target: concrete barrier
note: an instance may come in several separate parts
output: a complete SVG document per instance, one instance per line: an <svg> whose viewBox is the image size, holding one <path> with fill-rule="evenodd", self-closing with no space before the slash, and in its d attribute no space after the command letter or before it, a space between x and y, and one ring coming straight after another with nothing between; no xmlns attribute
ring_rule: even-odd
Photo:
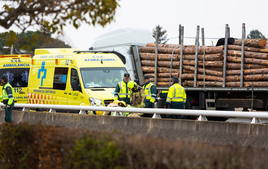
<svg viewBox="0 0 268 169"><path fill-rule="evenodd" d="M75 128L85 128L94 131L117 132L129 135L135 135L155 137L176 140L182 140L188 142L199 142L211 144L230 144L247 146L268 147L267 136L268 138L268 125L252 124L240 124L236 123L214 122L210 121L206 122L189 120L155 119L115 117L105 116L94 116L73 114L59 113L26 112L21 112L15 111L13 114L14 123L26 122L30 124L40 124L57 126ZM2 123L4 118L4 113L2 112L0 116Z"/></svg>

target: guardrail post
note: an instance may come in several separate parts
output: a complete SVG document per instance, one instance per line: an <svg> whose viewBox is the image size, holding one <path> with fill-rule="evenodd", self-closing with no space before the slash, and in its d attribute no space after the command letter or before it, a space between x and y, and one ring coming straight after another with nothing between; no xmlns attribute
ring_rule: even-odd
<svg viewBox="0 0 268 169"><path fill-rule="evenodd" d="M254 117L253 117L251 121L251 124L260 124L260 120Z"/></svg>
<svg viewBox="0 0 268 169"><path fill-rule="evenodd" d="M79 114L83 114L83 115L87 114L85 110L81 110L80 109Z"/></svg>
<svg viewBox="0 0 268 169"><path fill-rule="evenodd" d="M154 113L152 117L154 119L161 119L161 116L158 114Z"/></svg>
<svg viewBox="0 0 268 169"><path fill-rule="evenodd" d="M154 118L158 119L161 119L161 115L159 114L154 113L152 117L152 118L156 119ZM154 103L154 108L157 108L157 102Z"/></svg>
<svg viewBox="0 0 268 169"><path fill-rule="evenodd" d="M197 120L200 121L208 121L206 117L207 116L200 115Z"/></svg>
<svg viewBox="0 0 268 169"><path fill-rule="evenodd" d="M51 108L49 109L49 113L56 113L56 110Z"/></svg>
<svg viewBox="0 0 268 169"><path fill-rule="evenodd" d="M22 108L22 112L24 112L28 110L28 108L24 107Z"/></svg>

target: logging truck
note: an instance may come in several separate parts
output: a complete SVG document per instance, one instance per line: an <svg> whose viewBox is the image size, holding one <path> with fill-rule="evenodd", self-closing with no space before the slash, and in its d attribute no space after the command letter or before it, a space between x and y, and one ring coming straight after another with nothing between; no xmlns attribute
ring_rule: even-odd
<svg viewBox="0 0 268 169"><path fill-rule="evenodd" d="M127 66L132 78L142 84L144 75L152 75L156 78L156 82L158 87L159 99L158 106L163 108L166 95L162 91L167 90L172 76L178 76L182 85L185 87L187 94L187 109L194 109L223 110L234 110L237 108L245 110L268 110L268 53L266 40L251 40L231 40L230 42L216 46L203 46L199 47L192 45L187 46L175 45L160 45L148 44L144 46L140 46L128 44L125 46L118 46L114 45L113 48L101 48L104 50L113 50L118 51L119 48L127 50L124 54L126 62L131 63ZM100 48L96 50L102 50Z"/></svg>

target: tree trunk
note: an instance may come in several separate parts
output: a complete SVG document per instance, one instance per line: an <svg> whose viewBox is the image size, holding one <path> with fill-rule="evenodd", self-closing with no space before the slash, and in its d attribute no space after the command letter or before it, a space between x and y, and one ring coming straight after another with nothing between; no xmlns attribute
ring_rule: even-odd
<svg viewBox="0 0 268 169"><path fill-rule="evenodd" d="M266 74L255 74L253 75L244 75L243 77L245 81L258 81L263 80L261 81L265 80L268 80L268 75ZM239 75L237 76L227 76L226 79L228 81L240 81L240 77Z"/></svg>
<svg viewBox="0 0 268 169"><path fill-rule="evenodd" d="M142 69L143 72L146 73L154 73L154 67L147 66L149 67L143 66ZM170 69L168 68L159 67L158 69L158 73L166 73L170 72ZM179 73L179 70L177 69L171 69L172 71L172 73Z"/></svg>
<svg viewBox="0 0 268 169"><path fill-rule="evenodd" d="M223 66L223 62L221 61L206 61L205 64L205 66L217 67L221 67ZM154 66L154 61L152 60L142 60L141 62L142 66ZM158 66L163 67L169 67L171 66L171 62L169 61L159 61L158 64ZM195 65L195 61L193 60L183 60L183 65ZM173 61L172 66L174 68L179 68L180 62L178 61ZM203 62L201 61L199 61L198 64L198 66L203 66Z"/></svg>
<svg viewBox="0 0 268 169"><path fill-rule="evenodd" d="M260 81L256 82L244 82L244 87L268 87L268 82L266 81ZM238 87L240 86L240 82L228 82L225 84L229 87Z"/></svg>
<svg viewBox="0 0 268 169"><path fill-rule="evenodd" d="M261 68L265 68L267 67L263 65L249 64L244 64L244 68L247 69L252 69ZM229 70L232 69L241 69L241 64L239 63L227 63L227 67Z"/></svg>
<svg viewBox="0 0 268 169"><path fill-rule="evenodd" d="M268 68L263 68L261 69L246 69L244 70L244 74L267 74L268 72ZM227 70L227 75L240 75L240 70Z"/></svg>
<svg viewBox="0 0 268 169"><path fill-rule="evenodd" d="M214 67L222 67L223 65L223 61L206 61L205 64L205 66ZM195 61L193 60L183 60L183 66L186 65L190 65L194 66L195 65ZM198 61L198 66L203 67L203 63L202 61Z"/></svg>
<svg viewBox="0 0 268 169"><path fill-rule="evenodd" d="M170 86L169 82L157 82L157 86L162 87L169 87Z"/></svg>
<svg viewBox="0 0 268 169"><path fill-rule="evenodd" d="M268 59L268 53L252 52L245 51L245 57L257 59ZM232 50L228 50L228 55L233 56L237 56L241 57L241 51Z"/></svg>
<svg viewBox="0 0 268 169"><path fill-rule="evenodd" d="M207 54L203 55L203 54L198 55L198 59L201 60L203 60L203 56L205 61L219 61L223 60L223 55L221 53L217 53L215 54ZM185 55L184 54L183 59L188 60L195 60L195 55Z"/></svg>
<svg viewBox="0 0 268 169"><path fill-rule="evenodd" d="M223 78L221 77L216 76L204 75L206 76L198 74L197 77L198 80L203 80L205 76L205 80L208 81L223 81ZM184 80L194 79L194 74L182 74L181 78Z"/></svg>
<svg viewBox="0 0 268 169"><path fill-rule="evenodd" d="M244 44L245 42L245 46L260 48L265 48L267 41L264 39L245 39ZM234 44L237 45L241 46L242 44L242 40L235 40Z"/></svg>
<svg viewBox="0 0 268 169"><path fill-rule="evenodd" d="M246 47L245 45L245 49L244 47L245 51L256 52L260 52L263 50L259 48ZM241 46L235 45L228 45L228 50L236 50L241 51Z"/></svg>
<svg viewBox="0 0 268 169"><path fill-rule="evenodd" d="M142 66L154 66L154 61L152 60L142 60L141 62ZM161 67L170 67L171 63L170 61L158 61L158 66ZM175 68L178 68L180 64L180 62L178 61L173 61L172 65L174 69Z"/></svg>
<svg viewBox="0 0 268 169"><path fill-rule="evenodd" d="M264 65L268 65L268 60L259 59L249 58L244 58L244 62L246 63L253 64ZM241 63L241 59L240 57L228 56L227 59L228 62L232 62Z"/></svg>
<svg viewBox="0 0 268 169"><path fill-rule="evenodd" d="M268 82L266 81L260 81L256 82L244 82L244 87L268 87ZM198 81L197 84L197 86L203 86L205 85L207 87L222 87L223 82L214 82L208 81L204 82L202 81ZM240 82L227 82L226 85L226 87L240 87ZM194 81L184 81L183 86L187 86L192 87L194 85Z"/></svg>
<svg viewBox="0 0 268 169"><path fill-rule="evenodd" d="M176 54L172 55L173 54L158 54L158 60L161 61L171 61L172 58L173 60L174 61L179 61L180 59L180 55ZM205 59L206 61L210 61L223 60L223 55L220 53L216 54L205 54ZM140 56L142 60L154 60L155 58L155 54L151 53L140 53ZM195 55L183 55L183 59L189 60L193 60L195 59ZM198 59L201 60L203 60L203 54L199 55L198 54Z"/></svg>
<svg viewBox="0 0 268 169"><path fill-rule="evenodd" d="M205 74L207 75L222 76L223 76L223 73L219 71L209 69L205 69ZM185 70L189 70L193 72L194 72L195 68L194 66L183 66L184 71ZM198 71L199 73L203 74L204 71L203 68L199 68Z"/></svg>
<svg viewBox="0 0 268 169"><path fill-rule="evenodd" d="M205 49L205 53L208 54L213 54L222 53L223 51L223 46L211 46L207 47L200 47L199 50L199 54L203 54ZM158 51L160 55L161 54L176 54L180 54L180 48L169 48L159 47ZM140 47L140 53L153 53L155 52L155 48L153 47ZM186 47L188 46L184 47L183 52L185 54L190 54L194 55L195 53L195 48L194 46Z"/></svg>
<svg viewBox="0 0 268 169"><path fill-rule="evenodd" d="M158 78L158 81L161 82L171 82L171 78Z"/></svg>
<svg viewBox="0 0 268 169"><path fill-rule="evenodd" d="M171 77L176 76L174 77L178 77L179 74L177 73L170 73L172 74L168 73L158 73L158 77L161 78L166 78L170 77L171 74ZM153 73L148 73L144 74L144 76L148 75L149 76L154 77L155 74Z"/></svg>
<svg viewBox="0 0 268 169"><path fill-rule="evenodd" d="M169 60L173 59L173 61L179 61L179 55L177 54L171 55L173 54L158 54L158 61L171 61ZM155 54L151 53L140 53L140 56L142 60L154 60L155 58Z"/></svg>
<svg viewBox="0 0 268 169"><path fill-rule="evenodd" d="M197 84L197 86L201 86L214 87L221 87L222 86L222 82L218 82L208 81L202 82L204 81L198 81ZM183 84L183 86L190 86L190 87L194 86L194 81L184 81Z"/></svg>

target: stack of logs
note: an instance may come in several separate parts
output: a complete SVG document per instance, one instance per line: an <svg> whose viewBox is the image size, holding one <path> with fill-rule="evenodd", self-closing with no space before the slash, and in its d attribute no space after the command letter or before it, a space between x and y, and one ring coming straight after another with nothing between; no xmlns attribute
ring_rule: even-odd
<svg viewBox="0 0 268 169"><path fill-rule="evenodd" d="M183 46L182 65L182 72L180 76L180 66L181 50L179 45L167 44L158 44L157 65L157 86L169 86L172 75L181 78L183 86L193 87L194 85L195 69L197 73L196 78L196 87L223 87L224 79L224 46L211 46L199 47L197 61L198 65L195 65L195 56L196 46ZM243 87L268 87L268 52L266 40L254 39L246 39L245 42L244 52L243 79ZM241 40L235 40L234 44L228 45L227 50L226 60L225 87L240 87L241 69ZM140 48L140 53L143 75L155 75L155 53L156 49L155 44L150 43L145 46Z"/></svg>

